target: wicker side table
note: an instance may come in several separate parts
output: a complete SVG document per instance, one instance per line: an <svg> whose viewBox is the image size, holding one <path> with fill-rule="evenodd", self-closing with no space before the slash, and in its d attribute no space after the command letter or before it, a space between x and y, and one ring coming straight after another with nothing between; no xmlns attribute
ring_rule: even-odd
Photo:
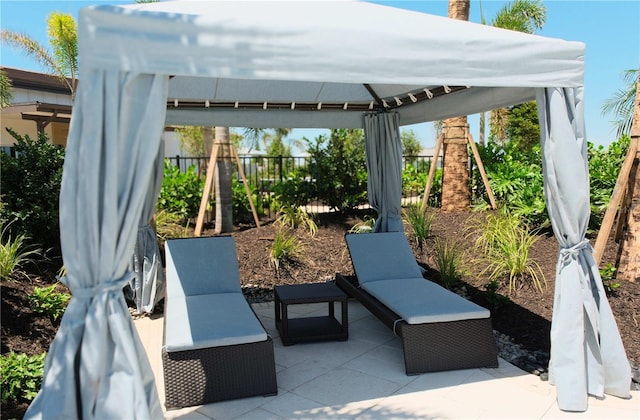
<svg viewBox="0 0 640 420"><path fill-rule="evenodd" d="M283 345L287 346L297 343L318 341L339 340L348 340L348 316L347 295L333 283L312 283L307 284L274 286L274 293L276 326L279 332ZM328 302L328 315L311 317L295 318L289 318L288 306L295 304L322 303ZM341 320L336 319L334 306L335 302L341 302Z"/></svg>

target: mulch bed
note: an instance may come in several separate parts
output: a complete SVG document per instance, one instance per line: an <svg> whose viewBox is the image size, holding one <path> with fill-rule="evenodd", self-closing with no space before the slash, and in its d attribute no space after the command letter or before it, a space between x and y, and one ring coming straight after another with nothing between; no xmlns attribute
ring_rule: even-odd
<svg viewBox="0 0 640 420"><path fill-rule="evenodd" d="M482 266L475 261L480 256L473 252L474 238L466 235L465 224L469 217L478 217L477 212L438 213L432 226L432 236L423 250L414 249L419 262L433 273L435 282L439 274L433 270L435 238L454 239L468 251L469 270L459 287L463 287L471 300L492 310L493 328L510 337L527 350L549 352L550 344L549 335L553 305L554 279L558 247L556 239L550 233L539 237L529 256L539 263L548 284L543 292L525 285L509 295L507 286L502 284L496 292L510 298L497 306L486 290L488 279L480 274ZM362 212L348 217L334 212L317 216L318 232L314 237L303 231L295 233L304 248L304 255L297 263L285 266L276 271L269 262L269 253L275 233L275 225L267 223L260 228L241 226L234 232L243 287L249 298L260 299L268 296L274 285L300 283L321 282L333 279L336 272L352 276L353 270L344 239L345 233L368 213ZM2 281L0 289L2 302L1 311L2 355L12 351L34 355L47 351L59 324L31 310L26 297L35 289L51 283L54 276L30 275L28 279L15 282ZM623 282L617 290L609 296L609 302L617 322L628 357L636 364L640 364L640 282ZM21 418L28 404L2 405L2 418ZM617 245L610 240L603 258L603 263L615 261ZM212 234L212 230L205 230L204 235Z"/></svg>

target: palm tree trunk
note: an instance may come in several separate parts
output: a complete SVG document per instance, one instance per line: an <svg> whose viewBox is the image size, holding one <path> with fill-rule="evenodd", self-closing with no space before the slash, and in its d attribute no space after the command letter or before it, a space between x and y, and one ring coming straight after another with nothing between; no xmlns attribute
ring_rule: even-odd
<svg viewBox="0 0 640 420"><path fill-rule="evenodd" d="M467 116L452 118L445 120L443 130L444 135L442 195L442 211L457 211L468 210L471 205L468 164L469 159L466 136ZM449 0L448 15L450 19L468 20L470 4L470 0Z"/></svg>
<svg viewBox="0 0 640 420"><path fill-rule="evenodd" d="M233 228L232 201L232 175L233 163L231 154L229 130L228 127L215 127L215 141L219 146L219 151L218 160L216 165L215 182L216 203L215 232L216 234L232 232Z"/></svg>

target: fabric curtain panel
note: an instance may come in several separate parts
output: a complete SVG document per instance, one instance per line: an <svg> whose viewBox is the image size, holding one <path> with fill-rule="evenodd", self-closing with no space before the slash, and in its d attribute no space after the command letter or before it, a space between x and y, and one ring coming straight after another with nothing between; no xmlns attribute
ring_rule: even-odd
<svg viewBox="0 0 640 420"><path fill-rule="evenodd" d="M590 199L582 88L548 88L538 90L537 97L543 157L544 186L548 212L560 248L556 271L555 292L551 332L550 382L556 385L559 408L566 411L587 411L587 394L602 398L605 393L624 398L630 398L631 371L617 327L603 288L598 268L594 260L592 247L585 237L590 215Z"/></svg>
<svg viewBox="0 0 640 420"><path fill-rule="evenodd" d="M154 160L153 176L147 193L137 234L137 238L132 263L135 276L131 283L136 310L138 314L146 313L151 314L156 304L165 296L165 282L159 247L155 231L151 224L151 219L155 211L155 204L161 188L164 171L164 143L161 142Z"/></svg>
<svg viewBox="0 0 640 420"><path fill-rule="evenodd" d="M85 419L128 418L135 419L162 418L162 411L151 368L126 306L122 290L134 274L129 270L136 234L154 172L154 158L157 154L165 117L168 76L133 74L87 68L82 70L83 78L76 98L65 162L60 199L61 243L67 274L63 281L70 289L72 297L46 359L44 379L40 392L27 411L25 418L81 418Z"/></svg>
<svg viewBox="0 0 640 420"><path fill-rule="evenodd" d="M378 215L374 228L374 232L383 232L404 231L401 216L402 182L402 146L399 133L398 114L394 112L388 113L372 113L364 115L364 125L366 156L368 175L367 189L369 202L372 208L376 210Z"/></svg>

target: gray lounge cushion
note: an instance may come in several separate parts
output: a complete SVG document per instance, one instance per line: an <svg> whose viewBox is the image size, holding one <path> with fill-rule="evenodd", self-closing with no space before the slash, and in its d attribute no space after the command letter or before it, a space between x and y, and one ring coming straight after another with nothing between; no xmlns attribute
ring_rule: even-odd
<svg viewBox="0 0 640 420"><path fill-rule="evenodd" d="M349 234L345 235L355 272L361 285L371 282L390 279L417 278L422 277L420 268L416 261L404 232L387 232L381 233Z"/></svg>
<svg viewBox="0 0 640 420"><path fill-rule="evenodd" d="M165 244L166 258L166 279L167 295L171 298L182 296L189 296L218 293L241 292L240 280L237 257L234 239L230 236L222 236L218 237L202 237L167 240Z"/></svg>
<svg viewBox="0 0 640 420"><path fill-rule="evenodd" d="M420 278L411 279L391 279L365 283L360 286L380 301L410 324L414 324L457 321L461 320L489 318L490 311L430 281Z"/></svg>
<svg viewBox="0 0 640 420"><path fill-rule="evenodd" d="M241 293L218 293L220 294L199 295L182 297L172 296L168 302L165 315L165 343L167 352L171 352L258 342L267 340L267 334Z"/></svg>

